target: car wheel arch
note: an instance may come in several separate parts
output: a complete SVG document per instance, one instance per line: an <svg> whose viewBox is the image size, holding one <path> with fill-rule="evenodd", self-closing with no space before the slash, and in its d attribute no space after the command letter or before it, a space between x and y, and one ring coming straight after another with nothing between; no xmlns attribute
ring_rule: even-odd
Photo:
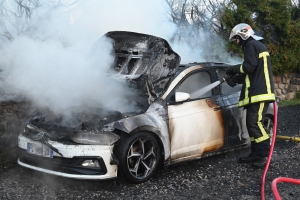
<svg viewBox="0 0 300 200"><path fill-rule="evenodd" d="M123 134L123 137L130 136L143 132L149 133L150 134L154 136L160 147L162 152L162 158L164 158L166 153L166 148L170 147L165 145L164 144L163 140L165 140L160 131L158 128L149 126L142 126L144 127L139 127L135 129L128 133L122 130L118 130L122 133L117 134L121 136L121 139Z"/></svg>
<svg viewBox="0 0 300 200"><path fill-rule="evenodd" d="M116 129L120 132L124 133L123 134L119 134L120 136L125 134L126 135L130 136L141 132L148 132L152 134L156 137L156 139L160 146L162 151L162 155L165 161L170 155L170 139L168 134L163 134L159 128L147 125L142 125L144 126L140 126L134 129L129 132L128 133L126 128L126 130L118 128L114 128Z"/></svg>

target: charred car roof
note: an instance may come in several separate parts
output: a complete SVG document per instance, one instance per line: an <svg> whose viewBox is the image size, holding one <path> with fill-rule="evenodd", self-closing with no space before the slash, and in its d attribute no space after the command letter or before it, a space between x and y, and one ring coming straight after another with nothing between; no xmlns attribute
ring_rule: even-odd
<svg viewBox="0 0 300 200"><path fill-rule="evenodd" d="M193 62L195 63L181 64L180 64L178 69L177 72L178 73L179 73L184 70L188 68L196 65L200 65L204 67L205 68L222 68L226 69L228 67L232 66L232 64L217 62Z"/></svg>

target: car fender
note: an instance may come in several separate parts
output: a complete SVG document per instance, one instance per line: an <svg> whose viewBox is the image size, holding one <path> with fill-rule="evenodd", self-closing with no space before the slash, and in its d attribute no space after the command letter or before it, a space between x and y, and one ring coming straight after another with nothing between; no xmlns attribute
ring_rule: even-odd
<svg viewBox="0 0 300 200"><path fill-rule="evenodd" d="M151 132L157 135L160 139L162 144L163 144L164 154L165 159L167 159L170 155L170 140L168 132L168 127L166 121L160 116L158 112L148 112L148 111L144 113L139 115L119 120L110 124L111 128L120 130L131 135L141 131L146 131Z"/></svg>

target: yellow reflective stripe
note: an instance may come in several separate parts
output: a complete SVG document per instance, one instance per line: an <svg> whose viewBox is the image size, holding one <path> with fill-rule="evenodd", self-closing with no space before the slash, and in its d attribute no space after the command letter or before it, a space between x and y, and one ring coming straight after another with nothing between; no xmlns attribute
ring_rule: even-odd
<svg viewBox="0 0 300 200"><path fill-rule="evenodd" d="M269 53L267 52L263 52L259 54L259 58L266 56L269 56Z"/></svg>
<svg viewBox="0 0 300 200"><path fill-rule="evenodd" d="M262 58L263 56L264 68L264 74L266 82L267 89L267 93L271 93L271 88L270 79L269 75L268 68L267 56L269 56L269 53L267 52L263 52L259 54L259 58Z"/></svg>
<svg viewBox="0 0 300 200"><path fill-rule="evenodd" d="M254 103L262 101L273 100L274 102L275 98L275 94L273 93L269 93L271 94L265 94L253 96L251 98L251 103ZM244 99L240 101L239 100L238 106L240 107L246 105L250 103L250 101L249 97L248 97Z"/></svg>
<svg viewBox="0 0 300 200"><path fill-rule="evenodd" d="M264 103L260 103L260 105L258 113L258 121L259 123L262 119L262 114L264 107Z"/></svg>
<svg viewBox="0 0 300 200"><path fill-rule="evenodd" d="M263 134L263 136L259 138L255 139L255 142L258 143L265 141L265 140L269 139L269 135L264 130L265 134ZM260 123L261 124L261 123ZM261 127L260 128L261 128ZM265 134L266 134L266 135Z"/></svg>
<svg viewBox="0 0 300 200"><path fill-rule="evenodd" d="M255 138L251 137L250 140L252 142L258 143L266 140L269 139L269 135L265 135L257 139L253 139Z"/></svg>
<svg viewBox="0 0 300 200"><path fill-rule="evenodd" d="M245 73L243 69L243 65L241 65L240 68L240 73Z"/></svg>
<svg viewBox="0 0 300 200"><path fill-rule="evenodd" d="M262 134L262 136L258 138L255 139L255 142L258 143L266 140L270 137L269 136L265 130L261 122L262 122L262 114L264 107L265 103L260 103L260 107L258 113L258 119L257 123L260 130Z"/></svg>
<svg viewBox="0 0 300 200"><path fill-rule="evenodd" d="M248 95L249 90L248 90L250 86L250 84L249 75L247 74L245 78L245 82L246 86L245 91L245 99L248 98L248 97L249 93Z"/></svg>
<svg viewBox="0 0 300 200"><path fill-rule="evenodd" d="M254 137L250 137L250 141L252 142L259 143L264 141L270 138L269 137L269 136L265 130L262 123L261 124L262 118L262 114L264 107L265 104L264 103L260 103L260 107L258 113L258 121L257 123L260 130L262 134L262 136L258 138L255 139Z"/></svg>

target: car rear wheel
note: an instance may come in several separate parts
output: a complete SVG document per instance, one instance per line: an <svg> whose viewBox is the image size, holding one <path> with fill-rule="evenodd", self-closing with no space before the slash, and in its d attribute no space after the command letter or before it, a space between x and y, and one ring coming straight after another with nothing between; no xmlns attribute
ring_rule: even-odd
<svg viewBox="0 0 300 200"><path fill-rule="evenodd" d="M271 145L273 134L273 128L274 126L273 117L269 115L266 115L264 118L263 123L266 130L269 135L270 139L270 143Z"/></svg>
<svg viewBox="0 0 300 200"><path fill-rule="evenodd" d="M141 132L127 138L121 145L119 154L120 164L120 168L121 172L125 177L128 181L135 183L141 183L146 181L152 177L156 171L159 165L160 157L161 153L160 152L160 148L154 136L150 133L145 132Z"/></svg>

